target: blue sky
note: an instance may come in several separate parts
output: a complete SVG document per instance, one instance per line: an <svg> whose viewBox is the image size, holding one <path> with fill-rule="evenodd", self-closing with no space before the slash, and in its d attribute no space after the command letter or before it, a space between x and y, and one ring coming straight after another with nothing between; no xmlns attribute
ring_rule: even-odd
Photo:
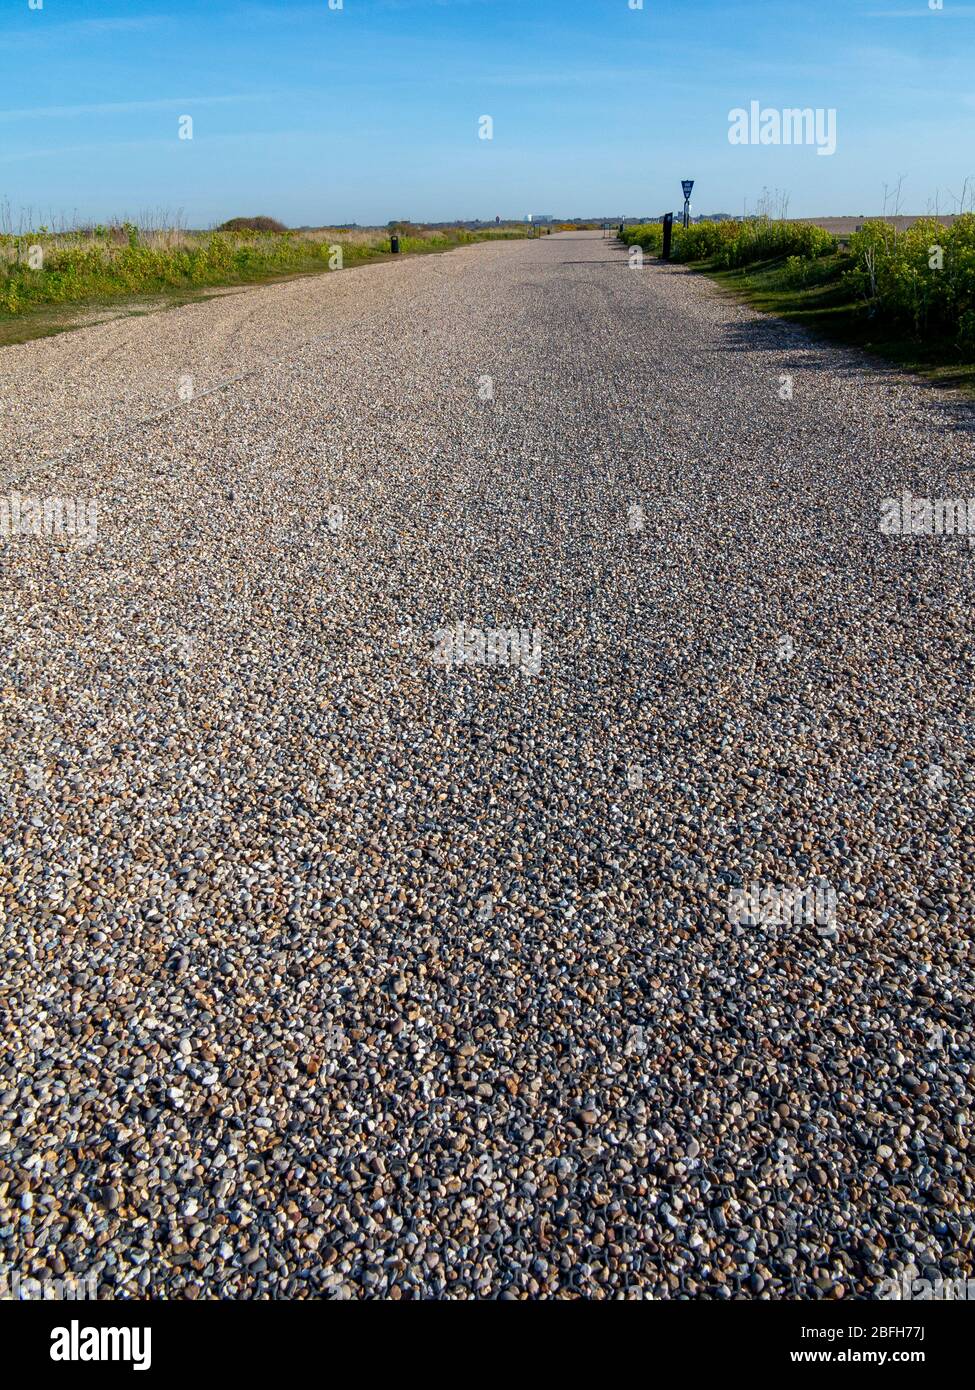
<svg viewBox="0 0 975 1390"><path fill-rule="evenodd" d="M903 174L903 211L950 210L967 174L975 177L975 0L931 11L926 0L652 0L634 11L626 0L347 0L335 11L323 0L45 0L38 11L25 0L1 0L0 19L0 196L40 221L181 211L190 225L202 227L236 214L267 213L294 225L556 214L653 213L680 203L680 178L695 177L694 210L739 212L767 187L790 191L790 216L879 212L884 188ZM809 147L729 145L728 112L757 100L765 107L835 107L838 151L825 158ZM193 140L178 140L179 116L193 117ZM481 115L494 119L494 139L477 138Z"/></svg>

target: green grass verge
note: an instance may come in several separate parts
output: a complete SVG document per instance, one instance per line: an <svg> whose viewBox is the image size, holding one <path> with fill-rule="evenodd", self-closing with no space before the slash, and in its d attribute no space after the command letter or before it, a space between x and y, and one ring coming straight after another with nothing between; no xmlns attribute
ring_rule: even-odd
<svg viewBox="0 0 975 1390"><path fill-rule="evenodd" d="M917 339L907 328L870 316L865 305L853 298L842 273L851 265L849 256L840 251L809 262L804 283L795 283L795 269L787 269L784 257L733 269L718 268L711 262L693 263L692 268L705 274L728 292L755 308L799 324L828 339L864 350L905 370L912 371L941 386L955 388L975 398L975 361L951 344L937 338Z"/></svg>
<svg viewBox="0 0 975 1390"><path fill-rule="evenodd" d="M140 316L216 297L220 292L221 286L207 289L173 291L163 294L137 295L119 295L66 304L42 304L33 306L29 311L12 314L0 312L0 347L13 346L119 318ZM276 276L255 283L273 283L277 280L296 278L292 276ZM245 286L227 286L231 290Z"/></svg>
<svg viewBox="0 0 975 1390"><path fill-rule="evenodd" d="M344 241L341 234L321 240L290 233L241 236L230 234L188 234L182 245L170 248L141 244L133 231L132 243L121 247L93 244L90 238L82 245L54 243L45 253L44 267L33 271L23 264L23 245L12 249L17 258L0 269L0 346L20 343L111 318L151 312L212 296L216 290L277 282L311 274L334 273L329 263L333 247L342 246L342 269L391 258L388 236ZM400 255L439 253L484 240L511 239L525 235L517 231L475 233L460 229L400 236ZM33 238L17 239L26 245Z"/></svg>

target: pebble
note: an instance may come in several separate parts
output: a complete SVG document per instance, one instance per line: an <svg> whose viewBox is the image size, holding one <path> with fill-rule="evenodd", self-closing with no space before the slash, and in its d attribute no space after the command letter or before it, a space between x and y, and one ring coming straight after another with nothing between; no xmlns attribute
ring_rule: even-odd
<svg viewBox="0 0 975 1390"><path fill-rule="evenodd" d="M970 1269L973 825L971 736L971 551L946 540L881 536L880 501L895 495L968 496L975 451L971 407L732 303L702 278L675 268L632 271L608 240L585 234L471 248L274 286L5 349L1 493L97 497L98 539L79 553L47 540L0 542L0 892L6 1010L0 1062L0 1265L28 1276L58 1258L68 1274L97 1269L106 1290L163 1298L869 1298L912 1259L950 1279ZM541 633L540 670L433 662L434 636L454 624ZM732 891L817 882L837 890L836 927L731 921ZM794 375L792 400L778 398L780 373ZM184 373L198 394L177 402Z"/></svg>

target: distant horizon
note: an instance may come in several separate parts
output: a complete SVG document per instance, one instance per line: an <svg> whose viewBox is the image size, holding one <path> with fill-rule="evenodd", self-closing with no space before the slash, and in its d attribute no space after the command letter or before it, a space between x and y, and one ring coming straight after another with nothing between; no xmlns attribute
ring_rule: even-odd
<svg viewBox="0 0 975 1390"><path fill-rule="evenodd" d="M629 224L659 222L664 212L649 214L612 214L554 215L549 218L502 217L497 225L494 217L421 218L393 217L376 222L337 218L328 222L283 223L286 231L316 231L346 228L364 231L383 231L395 225L407 223L419 227L499 226L504 227L584 222L602 223L611 228L618 226L621 220ZM120 227L129 223L152 230L183 230L189 233L203 233L218 230L223 224L236 218L274 217L274 213L238 211L209 224L191 223L179 217L178 211L170 222L159 221L156 216L129 213L98 218L58 217L53 221L38 220L33 223L14 217L14 222L23 228L22 234L44 227L56 236L94 227ZM811 214L772 219L793 222L824 222L887 220L953 220L962 215L955 212L902 212L895 213L872 212ZM711 212L691 215L692 222L720 219L738 220L743 214L717 210ZM680 208L675 206L673 213L676 221L680 216ZM751 209L747 217L760 215ZM0 224L0 234L6 229Z"/></svg>
<svg viewBox="0 0 975 1390"><path fill-rule="evenodd" d="M67 217L63 212L38 213L33 221L27 220L35 211L30 208L13 209L0 203L0 233L8 229L2 223L9 222L27 231L45 227L57 234L91 226L121 226L130 222L138 226L149 224L158 229L182 228L193 233L216 230L223 224L236 218L269 217L282 222L288 231L354 228L365 230L383 230L396 223L410 223L417 226L459 226L477 223L484 226L496 225L496 214L489 217L480 216L419 218L396 216L377 221L338 218L325 222L288 222L271 212L258 212L236 209L206 223L188 221L177 208L169 221L159 220L170 213L168 209L152 209L101 216L82 216L76 212ZM971 207L964 213L944 211L852 212L813 213L787 216L781 220L772 212L773 220L818 222L852 220L952 219L975 212ZM658 221L665 213L637 214L609 214L552 215L548 217L500 216L500 226L543 225L561 222L597 222L618 225L621 219L627 222ZM760 215L751 207L746 214L719 209L703 213L691 212L691 221L705 221L717 218L737 219ZM680 205L676 202L672 210L676 219L680 214Z"/></svg>

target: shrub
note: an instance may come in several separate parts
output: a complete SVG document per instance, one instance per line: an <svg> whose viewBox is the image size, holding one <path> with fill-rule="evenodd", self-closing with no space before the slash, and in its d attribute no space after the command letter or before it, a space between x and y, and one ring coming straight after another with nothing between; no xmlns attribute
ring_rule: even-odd
<svg viewBox="0 0 975 1390"><path fill-rule="evenodd" d="M278 220L265 216L256 216L252 217L236 217L225 222L215 229L219 232L241 232L245 231L282 233L288 230L286 226Z"/></svg>
<svg viewBox="0 0 975 1390"><path fill-rule="evenodd" d="M959 349L975 347L975 214L964 214L948 226L932 219L919 219L906 232L897 233L886 223L872 220L850 238L851 267L845 278L856 295L863 299L872 313L909 327L917 337L939 333L952 335Z"/></svg>
<svg viewBox="0 0 975 1390"><path fill-rule="evenodd" d="M662 227L658 222L649 224L635 225L625 228L622 237L623 243L630 246L637 245L650 254L659 254L662 249Z"/></svg>
<svg viewBox="0 0 975 1390"><path fill-rule="evenodd" d="M674 258L681 261L692 261L709 260L722 252L728 240L728 235L721 229L729 224L703 222L689 225L686 229L682 226L675 227Z"/></svg>
<svg viewBox="0 0 975 1390"><path fill-rule="evenodd" d="M830 233L812 224L775 221L764 218L756 218L737 223L720 224L725 234L716 256L720 264L730 268L743 266L764 260L793 257L809 260L836 250L836 240Z"/></svg>
<svg viewBox="0 0 975 1390"><path fill-rule="evenodd" d="M835 238L823 229L807 223L777 222L764 218L742 221L698 222L686 228L674 225L671 259L682 262L712 261L726 267L740 266L763 260L790 256L810 260L835 250ZM628 244L638 244L648 251L658 253L662 247L662 224L654 223L625 229L623 240Z"/></svg>

